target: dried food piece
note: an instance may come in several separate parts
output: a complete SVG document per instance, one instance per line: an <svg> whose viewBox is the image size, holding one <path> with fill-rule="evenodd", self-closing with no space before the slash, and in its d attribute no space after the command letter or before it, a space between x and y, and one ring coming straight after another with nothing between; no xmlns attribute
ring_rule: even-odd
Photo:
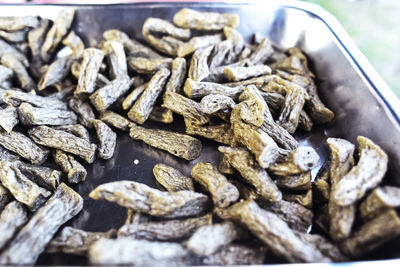
<svg viewBox="0 0 400 267"><path fill-rule="evenodd" d="M400 234L400 219L394 209L390 209L380 214L378 217L377 217L362 225L360 229L354 233L347 239L345 240L339 245L342 251L347 255L353 258L357 258L361 256L365 255L381 245L399 236Z"/></svg>
<svg viewBox="0 0 400 267"><path fill-rule="evenodd" d="M33 211L37 210L46 200L46 198L50 196L51 192L45 189L38 186L37 184L33 182L20 171L15 164L3 161L0 161L0 180L3 186L9 190L16 200L26 205Z"/></svg>
<svg viewBox="0 0 400 267"><path fill-rule="evenodd" d="M349 205L360 199L365 195L366 191L375 187L380 183L386 173L388 161L388 156L381 148L366 137L358 136L357 139L359 146L359 150L360 158L358 164L351 169L338 183L336 189L332 192L334 200L341 206Z"/></svg>
<svg viewBox="0 0 400 267"><path fill-rule="evenodd" d="M75 135L76 136L86 140L88 142L90 142L90 138L88 130L83 126L79 124L76 124L72 125L63 125L55 127L52 127L57 130L61 130Z"/></svg>
<svg viewBox="0 0 400 267"><path fill-rule="evenodd" d="M140 96L146 88L147 87L147 83L142 85L141 85L132 90L124 100L123 99L122 106L123 110L127 110L131 108L135 102Z"/></svg>
<svg viewBox="0 0 400 267"><path fill-rule="evenodd" d="M99 186L91 192L89 196L94 199L104 199L118 204L127 208L134 209L135 211L145 213L154 216L169 218L185 217L198 215L204 211L208 206L209 201L207 196L202 194L191 191L165 192L148 187L147 185L131 181L119 181L104 184Z"/></svg>
<svg viewBox="0 0 400 267"><path fill-rule="evenodd" d="M17 60L19 60L26 68L29 64L27 57L20 51L6 42L1 39L0 40L0 57L2 57L5 55L9 54L13 55Z"/></svg>
<svg viewBox="0 0 400 267"><path fill-rule="evenodd" d="M85 93L93 93L95 89L95 86L97 75L104 57L104 53L100 50L95 48L88 48L83 51L83 59L79 69L80 76L78 80L78 84L75 93L77 95Z"/></svg>
<svg viewBox="0 0 400 267"><path fill-rule="evenodd" d="M187 78L184 87L184 91L187 96L191 98L199 98L204 97L211 94L218 94L228 96L235 99L242 93L245 87L241 85L234 87L226 86L221 84L209 82L201 82L195 81L189 78Z"/></svg>
<svg viewBox="0 0 400 267"><path fill-rule="evenodd" d="M87 172L85 168L71 155L62 151L63 150L56 149L53 153L53 157L56 164L60 167L63 172L67 174L67 178L69 183L78 183L85 180L87 175Z"/></svg>
<svg viewBox="0 0 400 267"><path fill-rule="evenodd" d="M1 63L5 66L13 70L13 71L16 75L19 82L22 88L26 91L32 90L36 87L35 83L28 73L23 63L13 54L6 54L1 56Z"/></svg>
<svg viewBox="0 0 400 267"><path fill-rule="evenodd" d="M21 103L26 102L36 107L46 108L51 109L56 109L67 110L67 104L62 101L58 99L50 97L45 97L29 93L27 93L15 90L8 90L3 94L2 98L5 103L15 106L19 106Z"/></svg>
<svg viewBox="0 0 400 267"><path fill-rule="evenodd" d="M51 59L50 58L55 51L59 44L61 43L62 39L66 34L70 28L75 14L75 9L66 8L61 11L54 23L47 33L46 37L41 48L41 57L42 61L47 62Z"/></svg>
<svg viewBox="0 0 400 267"><path fill-rule="evenodd" d="M17 201L13 201L6 205L3 211L0 211L0 251L14 235L28 220L28 215L26 210L23 204Z"/></svg>
<svg viewBox="0 0 400 267"><path fill-rule="evenodd" d="M21 230L4 251L0 255L0 264L20 264L33 265L41 253L45 250L46 246L50 241L60 226L69 220L81 211L83 207L83 199L74 191L62 182L53 195L40 210L37 211L30 220Z"/></svg>
<svg viewBox="0 0 400 267"><path fill-rule="evenodd" d="M331 262L331 259L325 256L313 246L301 240L280 217L272 212L261 209L254 201L249 200L247 201L242 201L223 211L225 217L236 220L243 224L270 249L274 253L283 257L290 262Z"/></svg>
<svg viewBox="0 0 400 267"><path fill-rule="evenodd" d="M57 188L60 182L62 172L48 167L41 166L37 166L25 163L21 161L16 161L12 163L12 164L31 180L40 186L48 190L53 191Z"/></svg>
<svg viewBox="0 0 400 267"><path fill-rule="evenodd" d="M94 107L99 111L104 111L112 104L121 96L125 94L129 89L132 83L129 76L120 76L115 79L108 84L94 92L89 98Z"/></svg>
<svg viewBox="0 0 400 267"><path fill-rule="evenodd" d="M282 189L290 191L296 191L307 190L311 189L311 172L304 172L296 175L284 176L280 176L276 177L275 182L280 189Z"/></svg>
<svg viewBox="0 0 400 267"><path fill-rule="evenodd" d="M41 59L40 58L41 52L41 48L46 36L47 30L49 28L50 24L50 20L46 19L41 19L40 23L41 24L36 27L28 32L28 42L32 55L32 59L35 64L40 64ZM28 64L23 63L26 65Z"/></svg>
<svg viewBox="0 0 400 267"><path fill-rule="evenodd" d="M155 74L148 83L145 90L143 92L140 97L135 103L128 113L128 117L133 121L137 123L142 124L147 120L159 95L160 95L169 76L170 72L168 69L162 68Z"/></svg>
<svg viewBox="0 0 400 267"><path fill-rule="evenodd" d="M0 184L0 213L8 203L12 200L12 196L6 188ZM0 160L3 161L3 159Z"/></svg>
<svg viewBox="0 0 400 267"><path fill-rule="evenodd" d="M97 146L88 142L84 139L77 137L74 135L60 130L56 130L46 126L38 126L32 128L28 130L29 135L35 142L44 146L55 148L67 152L71 153L80 157L89 163L93 162L95 158L95 153Z"/></svg>
<svg viewBox="0 0 400 267"><path fill-rule="evenodd" d="M373 190L368 196L361 204L359 208L361 218L365 221L370 220L378 216L382 212L392 208L396 208L400 206L400 188L392 186L382 186Z"/></svg>
<svg viewBox="0 0 400 267"><path fill-rule="evenodd" d="M220 111L228 110L233 108L235 105L235 103L231 97L223 95L217 94L211 94L202 98L202 99L200 103L200 110L205 113L208 114L214 114Z"/></svg>
<svg viewBox="0 0 400 267"><path fill-rule="evenodd" d="M195 181L197 181L204 189L210 193L213 201L216 207L221 208L226 208L231 204L237 201L239 197L239 192L236 187L227 180L225 176L221 174L215 166L210 163L200 162L193 167L191 171L191 175Z"/></svg>
<svg viewBox="0 0 400 267"><path fill-rule="evenodd" d="M306 233L308 229L312 224L313 216L313 212L299 204L292 202L281 200L282 201L271 203L263 203L262 207L274 213L280 218L288 224L288 226L297 231Z"/></svg>
<svg viewBox="0 0 400 267"><path fill-rule="evenodd" d="M267 38L263 38L262 40L256 48L246 60L247 64L251 65L264 64L274 52L271 41Z"/></svg>
<svg viewBox="0 0 400 267"><path fill-rule="evenodd" d="M315 251L316 250L320 251L323 255L329 258L333 261L338 262L348 261L348 258L340 251L338 247L322 236L317 234L303 233L298 232L297 235L302 241L307 243L315 247Z"/></svg>
<svg viewBox="0 0 400 267"><path fill-rule="evenodd" d="M130 131L129 133L131 138L136 140L140 140L151 146L164 150L178 157L183 158L187 160L192 160L198 158L200 155L202 147L200 140L187 135L162 130L148 129L135 125L131 125Z"/></svg>
<svg viewBox="0 0 400 267"><path fill-rule="evenodd" d="M58 82L61 82L69 73L71 66L73 62L71 56L67 56L59 58L49 65L49 66L46 71L45 71L38 84L38 87L39 91L43 90L48 87Z"/></svg>
<svg viewBox="0 0 400 267"><path fill-rule="evenodd" d="M285 101L281 112L277 122L285 129L290 133L294 133L299 125L300 115L303 109L305 103L309 98L309 97L304 89L298 86L290 86L285 96Z"/></svg>
<svg viewBox="0 0 400 267"><path fill-rule="evenodd" d="M87 255L89 248L93 244L98 240L102 238L111 238L115 234L115 230L111 230L107 232L91 232L85 231L67 226L62 229L61 232L56 235L46 247L46 253L59 253L81 255Z"/></svg>
<svg viewBox="0 0 400 267"><path fill-rule="evenodd" d="M13 32L9 32L1 30L0 31L0 38L1 38L9 42L18 43L26 42L27 36L27 32L23 30Z"/></svg>
<svg viewBox="0 0 400 267"><path fill-rule="evenodd" d="M237 14L229 13L204 12L200 12L192 9L187 8L183 8L174 15L173 22L180 27L193 29L210 31L213 30L222 30L226 26L234 28L239 25L239 17Z"/></svg>
<svg viewBox="0 0 400 267"><path fill-rule="evenodd" d="M224 77L230 81L235 81L235 82L263 75L267 75L271 74L272 71L270 67L266 65L253 65L248 67L242 66L228 66L224 68Z"/></svg>
<svg viewBox="0 0 400 267"><path fill-rule="evenodd" d="M107 110L100 114L99 119L101 120L110 126L114 127L121 130L126 131L128 130L131 123L128 119L122 116L117 113Z"/></svg>
<svg viewBox="0 0 400 267"><path fill-rule="evenodd" d="M209 256L215 253L222 247L231 243L235 239L236 239L240 232L240 229L233 223L229 221L225 222L203 226L196 230L196 231L190 238L187 242L186 246L188 250L197 255L202 256Z"/></svg>
<svg viewBox="0 0 400 267"><path fill-rule="evenodd" d="M33 164L39 165L46 161L47 157L49 153L49 150L38 146L32 140L21 133L12 131L9 133L3 132L5 131L0 131L0 145L24 158L28 160Z"/></svg>
<svg viewBox="0 0 400 267"><path fill-rule="evenodd" d="M222 248L217 252L202 259L202 263L205 265L216 266L221 266L226 265L231 266L252 265L260 265L264 263L264 260L267 249L264 247L259 247L255 248L243 245L235 244L231 244Z"/></svg>
<svg viewBox="0 0 400 267"><path fill-rule="evenodd" d="M63 39L62 43L67 46L72 50L72 58L77 59L81 58L84 50L85 48L85 46L82 40L75 32L76 31L71 30L69 34Z"/></svg>
<svg viewBox="0 0 400 267"><path fill-rule="evenodd" d="M21 159L19 158L21 157L17 155L4 148L4 147L0 145L0 161L13 161Z"/></svg>
<svg viewBox="0 0 400 267"><path fill-rule="evenodd" d="M19 106L18 111L19 119L23 125L62 125L77 124L78 119L74 112L66 110L63 110L35 107L28 103L23 103Z"/></svg>
<svg viewBox="0 0 400 267"><path fill-rule="evenodd" d="M180 93L181 92L181 88L185 79L186 79L186 62L185 58L180 57L176 57L172 62L171 67L171 74L169 79L165 87L165 91L168 92Z"/></svg>
<svg viewBox="0 0 400 267"><path fill-rule="evenodd" d="M208 123L210 120L209 116L201 112L199 103L194 101L179 94L172 92L166 91L164 101L162 107L166 108L172 111L197 124L202 125Z"/></svg>
<svg viewBox="0 0 400 267"><path fill-rule="evenodd" d="M196 82L199 82L203 80L209 75L210 71L208 65L208 59L212 51L214 46L210 44L210 46L201 49L197 49L193 54L191 58L190 65L188 73L188 78Z"/></svg>
<svg viewBox="0 0 400 267"><path fill-rule="evenodd" d="M117 41L122 43L127 51L129 56L135 57L156 58L163 58L159 54L150 48L143 45L136 40L135 39L131 39L123 32L115 29L111 29L106 31L103 33L104 40L105 39L109 41Z"/></svg>
<svg viewBox="0 0 400 267"><path fill-rule="evenodd" d="M185 239L191 236L196 230L205 225L210 225L212 222L212 216L210 212L204 216L196 218L190 218L182 220L169 220L165 221L131 224L125 225L119 229L118 234L118 238L124 237L128 237L136 239L144 239L152 241L176 241L180 240Z"/></svg>
<svg viewBox="0 0 400 267"><path fill-rule="evenodd" d="M4 109L0 110L0 125L6 132L10 133L14 127L14 126L18 124L19 120L18 119L18 113L16 108L12 106L9 106Z"/></svg>
<svg viewBox="0 0 400 267"><path fill-rule="evenodd" d="M272 174L283 176L287 176L300 174L311 170L317 166L319 160L319 156L313 148L311 147L300 146L289 153L286 157L282 159L278 162L271 165L268 169Z"/></svg>
<svg viewBox="0 0 400 267"><path fill-rule="evenodd" d="M96 265L137 265L142 266L144 265L149 266L160 265L165 266L169 265L176 266L184 265L184 260L188 253L179 243L160 242L141 240L137 240L127 237L126 238L110 239L101 239L92 245L89 249L89 260L91 264Z"/></svg>
<svg viewBox="0 0 400 267"><path fill-rule="evenodd" d="M79 122L84 126L90 128L92 128L92 121L96 119L93 109L89 103L83 100L78 97L74 97L69 100L68 105L78 116Z"/></svg>
<svg viewBox="0 0 400 267"><path fill-rule="evenodd" d="M212 53L210 57L210 64L209 62L210 70L214 71L216 68L224 64L232 64L236 57L236 54L232 51L233 49L233 42L230 40L225 40L215 45L214 45Z"/></svg>
<svg viewBox="0 0 400 267"><path fill-rule="evenodd" d="M281 200L282 195L281 193L266 171L259 166L254 159L253 155L246 149L242 148L235 148L229 147L221 146L217 149L223 153L230 165L239 171L244 180L245 180L256 188L258 194L264 198L269 201L277 201Z"/></svg>
<svg viewBox="0 0 400 267"><path fill-rule="evenodd" d="M158 163L153 168L153 173L158 183L162 185L167 191L172 192L184 190L194 191L193 178L185 176L178 170L164 164Z"/></svg>
<svg viewBox="0 0 400 267"><path fill-rule="evenodd" d="M138 73L145 74L153 74L163 68L170 69L171 67L172 59L170 58L155 58L135 57L130 57L128 63L129 63L129 67Z"/></svg>
<svg viewBox="0 0 400 267"><path fill-rule="evenodd" d="M283 194L283 198L285 201L297 203L303 206L308 209L312 209L313 205L312 196L312 190L310 189L304 193L297 194L289 193L285 193Z"/></svg>
<svg viewBox="0 0 400 267"><path fill-rule="evenodd" d="M244 48L245 42L243 37L242 34L232 27L226 26L223 29L226 39L231 41L233 44L233 49L232 51L236 56L240 54ZM228 65L231 62L227 62Z"/></svg>
<svg viewBox="0 0 400 267"><path fill-rule="evenodd" d="M217 44L223 41L223 37L222 34L216 34L212 35L206 35L193 37L187 42L183 43L178 47L177 52L177 56L180 57L184 57L191 54L198 49L204 48L213 45Z"/></svg>
<svg viewBox="0 0 400 267"><path fill-rule="evenodd" d="M112 79L116 79L119 77L123 77L128 75L127 65L125 51L122 43L117 41L103 41L101 47L105 55L107 55L110 71L110 76Z"/></svg>
<svg viewBox="0 0 400 267"><path fill-rule="evenodd" d="M110 159L114 154L115 149L116 145L117 137L116 133L112 131L113 130L102 121L97 119L93 121L93 125L97 135L98 141L99 139L98 153L98 157L104 159Z"/></svg>
<svg viewBox="0 0 400 267"><path fill-rule="evenodd" d="M224 155L222 158L218 167L218 171L223 174L234 174L234 168L230 165L228 160L226 156Z"/></svg>
<svg viewBox="0 0 400 267"><path fill-rule="evenodd" d="M353 155L355 147L353 144L343 139L335 138L328 138L327 142L330 148L331 152L330 170L329 175L331 187L331 192L335 191L339 182L349 171L354 165L354 160ZM335 201L333 193L332 195L331 193L328 205L329 211L329 233L333 240L338 241L347 238L351 233L352 226L355 219L356 208L355 204L345 206L341 206Z"/></svg>
<svg viewBox="0 0 400 267"><path fill-rule="evenodd" d="M223 123L215 125L198 125L189 120L185 119L186 133L190 135L195 135L210 139L222 144L231 145L234 141L235 136L231 128L231 125L227 123Z"/></svg>
<svg viewBox="0 0 400 267"><path fill-rule="evenodd" d="M0 84L1 84L12 77L13 75L13 71L9 68L5 66L1 65L0 66Z"/></svg>
<svg viewBox="0 0 400 267"><path fill-rule="evenodd" d="M25 29L26 28L34 28L38 26L40 24L38 16L5 16L0 18L0 29L6 31L12 32Z"/></svg>
<svg viewBox="0 0 400 267"><path fill-rule="evenodd" d="M168 109L162 107L156 106L154 106L152 111L149 117L150 120L158 122L167 123L172 123L173 121L173 113Z"/></svg>
<svg viewBox="0 0 400 267"><path fill-rule="evenodd" d="M153 18L151 17L147 19L146 20L143 25L142 32L145 37L148 33L153 32L161 33L178 38L184 40L186 40L190 38L190 30L186 29L179 28L175 26L171 23L165 20L157 18Z"/></svg>

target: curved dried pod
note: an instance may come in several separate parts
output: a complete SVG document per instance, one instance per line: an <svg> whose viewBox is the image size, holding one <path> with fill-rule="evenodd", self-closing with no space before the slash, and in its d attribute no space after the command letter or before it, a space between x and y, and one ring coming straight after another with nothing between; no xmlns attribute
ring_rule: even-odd
<svg viewBox="0 0 400 267"><path fill-rule="evenodd" d="M90 142L90 138L88 130L82 125L80 124L74 124L72 125L64 125L53 127L53 128L57 130L61 130L72 134L76 136L86 140L88 142Z"/></svg>
<svg viewBox="0 0 400 267"><path fill-rule="evenodd" d="M63 37L64 37L70 28L75 14L75 10L71 8L68 8L61 11L54 23L47 33L46 37L41 48L41 57L42 61L47 62L51 59L50 58L55 51L55 50L61 42Z"/></svg>
<svg viewBox="0 0 400 267"><path fill-rule="evenodd" d="M171 65L173 60L170 58L155 58L135 57L131 57L128 59L128 63L130 68L138 73L145 74L153 74L163 68L170 69L171 69Z"/></svg>
<svg viewBox="0 0 400 267"><path fill-rule="evenodd" d="M331 151L331 158L329 175L331 187L331 192L335 191L339 182L349 171L354 165L354 160L353 155L355 147L353 144L343 139L335 138L328 138L327 141ZM351 233L356 214L356 205L354 204L343 206L338 205L331 193L328 205L329 213L329 234L335 241L342 240L348 237Z"/></svg>
<svg viewBox="0 0 400 267"><path fill-rule="evenodd" d="M143 25L142 30L143 35L145 36L149 33L152 32L162 33L171 36L184 40L186 40L190 38L190 30L186 29L179 28L167 21L162 19L149 17L151 18L147 18Z"/></svg>
<svg viewBox="0 0 400 267"><path fill-rule="evenodd" d="M77 124L78 118L75 113L71 111L63 110L33 107L30 103L23 103L19 106L18 111L19 119L23 125L64 125Z"/></svg>
<svg viewBox="0 0 400 267"><path fill-rule="evenodd" d="M24 65L17 57L16 55L12 54L3 54L1 58L1 64L13 70L13 71L16 75L19 82L21 86L25 91L29 91L36 88L36 85L33 79L31 78Z"/></svg>
<svg viewBox="0 0 400 267"><path fill-rule="evenodd" d="M243 92L244 86L231 87L216 83L208 82L197 82L189 78L187 78L184 87L184 91L186 95L190 98L199 98L204 97L211 94L218 94L228 96L235 99Z"/></svg>
<svg viewBox="0 0 400 267"><path fill-rule="evenodd" d="M126 118L112 111L107 110L105 111L100 113L99 118L101 120L110 126L111 126L120 130L125 131L129 130L129 127L132 122Z"/></svg>
<svg viewBox="0 0 400 267"><path fill-rule="evenodd" d="M26 102L36 107L46 108L50 109L54 109L67 110L67 104L60 100L55 98L49 97L45 97L29 93L19 91L15 90L7 90L2 96L3 101L8 104L16 107L20 105L21 103Z"/></svg>
<svg viewBox="0 0 400 267"><path fill-rule="evenodd" d="M272 71L270 67L266 65L258 64L260 65L242 66L228 66L224 68L224 77L229 81L233 81L235 82L263 75L267 75L271 74Z"/></svg>
<svg viewBox="0 0 400 267"><path fill-rule="evenodd" d="M386 173L388 161L388 156L381 148L366 137L358 136L357 140L359 144L359 150L360 158L358 163L341 179L336 188L332 193L335 201L341 206L346 206L351 204L360 199L365 195L366 191L375 187L380 183Z"/></svg>
<svg viewBox="0 0 400 267"><path fill-rule="evenodd" d="M178 157L183 158L187 160L192 160L197 158L200 156L202 147L200 140L190 136L173 132L161 130L148 129L138 126L132 124L129 133L131 138L135 140L140 140L151 146L164 150Z"/></svg>
<svg viewBox="0 0 400 267"><path fill-rule="evenodd" d="M280 161L269 166L268 170L275 175L286 176L295 175L303 173L311 170L317 166L319 160L319 156L313 148L311 147L300 146L292 151L285 157L279 160Z"/></svg>
<svg viewBox="0 0 400 267"><path fill-rule="evenodd" d="M240 235L241 229L233 223L229 221L224 222L210 225L203 226L198 229L194 233L189 239L186 244L187 249L196 255L203 256L209 256L215 253L222 247L229 244Z"/></svg>
<svg viewBox="0 0 400 267"><path fill-rule="evenodd" d="M158 163L153 168L153 172L154 176L158 183L162 185L167 191L172 192L184 190L194 191L193 179L184 175L178 170L174 168L164 164Z"/></svg>
<svg viewBox="0 0 400 267"><path fill-rule="evenodd" d="M208 31L215 30L222 30L226 26L234 28L239 25L239 17L237 14L229 13L204 12L200 12L192 9L187 8L183 8L174 15L173 22L177 25L183 28L187 28L199 30L204 30Z"/></svg>
<svg viewBox="0 0 400 267"><path fill-rule="evenodd" d="M207 225L211 225L212 221L212 215L213 214L209 213L204 216L185 219L175 220L159 221L140 223L128 224L121 227L118 232L118 238L124 237L128 237L136 239L144 239L152 241L158 240L159 241L176 241L188 238L198 229L203 226Z"/></svg>
<svg viewBox="0 0 400 267"><path fill-rule="evenodd" d="M290 262L331 262L332 260L324 255L313 246L301 240L289 226L277 215L272 212L261 209L253 200L246 200L238 203L229 208L224 210L224 216L239 222L243 224L271 250L275 254L283 257Z"/></svg>
<svg viewBox="0 0 400 267"><path fill-rule="evenodd" d="M43 163L48 158L49 150L41 147L37 145L28 137L21 133L12 131L9 133L0 130L0 145L9 150L28 160L33 164L39 165Z"/></svg>
<svg viewBox="0 0 400 267"><path fill-rule="evenodd" d="M93 121L93 125L96 132L97 137L99 141L99 144L97 148L98 153L97 154L99 158L106 159L110 159L114 154L115 149L117 141L117 136L115 132L113 132L111 128L106 124L102 121L97 119Z"/></svg>
<svg viewBox="0 0 400 267"><path fill-rule="evenodd" d="M8 241L10 241L15 234L28 220L28 214L26 209L24 205L17 201L13 201L5 206L4 210L0 212L0 249L4 248Z"/></svg>
<svg viewBox="0 0 400 267"><path fill-rule="evenodd" d="M212 45L209 46L205 48L197 49L193 54L191 58L190 65L188 73L188 78L192 79L194 81L199 82L203 80L208 76L210 72L208 64L208 59L212 51L214 46Z"/></svg>
<svg viewBox="0 0 400 267"><path fill-rule="evenodd" d="M52 63L50 65L45 72L41 78L38 84L38 87L39 91L43 90L48 87L54 84L63 80L69 73L71 66L73 62L71 56L67 56L59 58Z"/></svg>
<svg viewBox="0 0 400 267"><path fill-rule="evenodd" d="M205 113L201 112L199 103L191 99L185 97L179 94L172 92L168 91L165 93L164 102L161 107L167 108L180 115L196 124L203 125L209 122L210 120L209 116Z"/></svg>
<svg viewBox="0 0 400 267"><path fill-rule="evenodd" d="M98 72L99 72L102 61L103 61L104 55L103 51L95 48L88 48L83 51L82 57L83 56L82 62L80 66L79 73L80 75L78 80L78 84L76 88L75 93L77 95L85 93L93 93L95 89L95 84Z"/></svg>
<svg viewBox="0 0 400 267"><path fill-rule="evenodd" d="M46 253L60 253L78 255L87 255L89 248L93 244L98 240L102 238L112 238L115 234L115 229L105 232L91 232L85 231L67 226L62 229L61 232L56 235L46 247Z"/></svg>
<svg viewBox="0 0 400 267"><path fill-rule="evenodd" d="M222 34L216 34L212 35L207 35L192 37L188 42L184 42L180 44L177 50L177 56L180 57L184 57L191 54L198 49L204 48L213 45L217 44L223 41L223 37Z"/></svg>
<svg viewBox="0 0 400 267"><path fill-rule="evenodd" d="M153 76L147 85L140 97L135 103L128 113L128 117L133 121L137 123L142 124L147 120L153 108L158 96L162 93L167 80L170 75L170 71L166 68L162 68L155 74Z"/></svg>
<svg viewBox="0 0 400 267"><path fill-rule="evenodd" d="M95 158L95 153L97 146L88 142L84 139L77 137L74 135L60 130L56 130L46 126L39 126L31 128L28 132L30 137L37 143L45 146L62 150L71 153L80 157L89 163L93 162Z"/></svg>
<svg viewBox="0 0 400 267"><path fill-rule="evenodd" d="M365 222L379 216L379 214L387 210L392 208L396 208L400 206L400 188L392 186L382 186L373 190L368 196L361 204L359 208L361 217Z"/></svg>
<svg viewBox="0 0 400 267"><path fill-rule="evenodd" d="M101 48L107 57L109 65L110 72L110 76L112 79L116 79L119 77L127 76L128 74L127 61L123 45L121 42L115 41L103 41L101 44Z"/></svg>
<svg viewBox="0 0 400 267"><path fill-rule="evenodd" d="M227 207L231 204L237 201L239 197L239 192L236 187L227 180L225 176L220 173L217 168L210 163L200 162L193 167L191 171L191 175L195 181L196 181L206 190L210 193L213 201L216 207L223 208Z"/></svg>
<svg viewBox="0 0 400 267"><path fill-rule="evenodd" d="M217 112L231 109L235 106L235 102L234 101L231 97L223 95L217 94L211 94L202 98L200 102L200 110L203 112L207 114L216 114Z"/></svg>
<svg viewBox="0 0 400 267"><path fill-rule="evenodd" d="M81 124L88 128L92 128L92 121L96 119L92 106L86 101L83 100L78 97L75 96L70 99L68 103L69 108L73 110L78 116L78 119Z"/></svg>
<svg viewBox="0 0 400 267"><path fill-rule="evenodd" d="M97 200L104 199L134 210L154 216L169 218L185 217L197 215L204 211L208 207L209 201L208 197L205 195L191 191L165 192L148 187L147 185L131 181L119 181L100 185L90 193L90 197Z"/></svg>
<svg viewBox="0 0 400 267"><path fill-rule="evenodd" d="M217 149L223 153L230 165L239 171L244 180L245 180L256 188L258 194L264 198L269 201L278 201L282 199L282 194L279 190L274 182L269 176L267 172L258 165L254 159L254 157L247 149L243 148L235 148L229 147L221 146Z"/></svg>
<svg viewBox="0 0 400 267"><path fill-rule="evenodd" d="M0 263L14 265L18 264L31 265L35 264L39 256L45 249L47 245L50 241L61 225L68 221L82 210L83 206L83 199L73 190L63 183L58 186L58 187L52 197L32 216L30 220L17 234L0 256Z"/></svg>

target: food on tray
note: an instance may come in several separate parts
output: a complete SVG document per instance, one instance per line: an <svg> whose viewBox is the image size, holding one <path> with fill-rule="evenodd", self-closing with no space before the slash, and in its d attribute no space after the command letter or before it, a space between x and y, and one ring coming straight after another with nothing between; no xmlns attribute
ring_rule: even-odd
<svg viewBox="0 0 400 267"><path fill-rule="evenodd" d="M238 14L205 12L184 8L175 14L172 22L159 18L148 17L142 26L143 44L117 29L108 29L103 34L103 40L90 40L71 28L76 10L66 7L54 22L36 16L0 17L0 264L35 264L41 252L71 254L87 257L91 264L174 265L236 265L269 263L271 253L289 262L328 262L355 259L366 255L382 244L400 235L400 219L396 211L400 204L400 188L388 184L384 179L388 164L388 156L378 144L363 136L357 138L359 156L354 155L355 145L344 139L329 137L325 143L299 142L297 133L310 132L315 125L329 123L335 114L322 103L306 54L297 47L283 49L261 34L255 34L253 43L248 43L237 29L239 18ZM143 142L144 153L158 156L152 168L154 179L150 180L135 171L122 182L116 177L109 177L106 183L89 176L86 168L93 168L95 172L103 172L101 165L88 166L98 158L106 160L106 169L117 163L118 136L130 134L127 140L135 146ZM92 201L109 201L124 207L128 217L119 229L103 229L100 233L78 229L88 220L86 211L71 224L75 227L62 226L83 209L83 198L64 183L90 183ZM315 179L313 175L320 162L321 145L330 148L330 158L324 162ZM207 152L219 150L220 162L208 162ZM146 181L160 189L155 189L138 181ZM78 186L79 193L87 193Z"/></svg>

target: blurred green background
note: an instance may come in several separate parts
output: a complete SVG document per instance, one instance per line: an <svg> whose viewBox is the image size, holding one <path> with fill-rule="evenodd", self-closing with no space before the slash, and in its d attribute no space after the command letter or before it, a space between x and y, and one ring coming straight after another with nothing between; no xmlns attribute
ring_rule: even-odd
<svg viewBox="0 0 400 267"><path fill-rule="evenodd" d="M371 63L400 99L400 0L302 0L318 4L335 16Z"/></svg>

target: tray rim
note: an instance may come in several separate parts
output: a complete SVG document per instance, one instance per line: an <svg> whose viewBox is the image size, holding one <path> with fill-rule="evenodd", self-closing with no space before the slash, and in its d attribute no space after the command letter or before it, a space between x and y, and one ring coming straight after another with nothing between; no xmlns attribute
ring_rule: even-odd
<svg viewBox="0 0 400 267"><path fill-rule="evenodd" d="M206 1L178 0L168 1L152 0L128 0L131 2L109 3L97 3L94 1L91 3L39 3L35 4L29 3L25 4L17 3L0 3L0 7L61 7L67 7L88 8L122 6L128 5L141 6L150 8L155 7L178 6L182 5L195 7L222 6L220 7L233 6L276 6L300 10L310 14L318 18L328 28L350 60L352 61L366 81L373 89L389 111L391 116L400 127L400 100L371 64L336 18L329 12L317 4L294 0L249 0L245 1L241 0L237 1L236 0L216 1L210 0ZM256 266L302 266L345 266L349 265L363 267L374 267L378 264L385 264L385 266L394 267L400 266L400 258L377 260L363 261L353 261L334 263L306 263L259 265Z"/></svg>

